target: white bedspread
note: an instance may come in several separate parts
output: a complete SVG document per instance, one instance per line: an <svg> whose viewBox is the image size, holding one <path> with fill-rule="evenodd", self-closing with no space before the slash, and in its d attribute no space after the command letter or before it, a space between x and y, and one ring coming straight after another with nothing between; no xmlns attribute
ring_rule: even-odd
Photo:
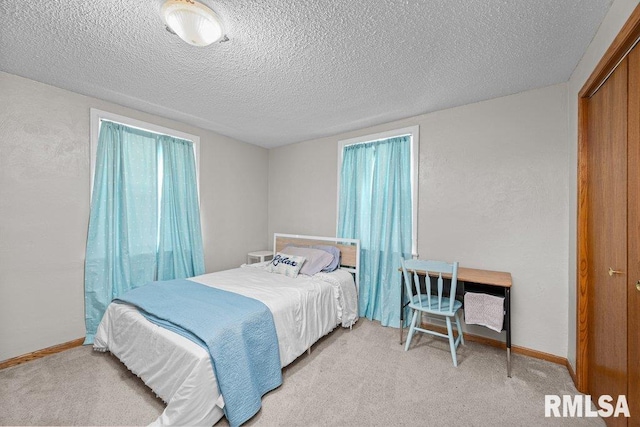
<svg viewBox="0 0 640 427"><path fill-rule="evenodd" d="M133 307L123 304L112 303L108 307L95 336L94 349L113 353L133 372L137 375L161 398L167 403L166 409L151 425L212 425L222 417L224 402L218 391L217 383L207 351L191 341L170 331L149 322ZM282 366L288 365L320 338L330 332L336 325L351 326L357 319L357 299L354 282L350 273L339 270L333 273L321 274L311 277L300 275L295 279L265 271L256 264L236 269L207 274L190 279L197 282L260 300L272 311L277 332Z"/></svg>

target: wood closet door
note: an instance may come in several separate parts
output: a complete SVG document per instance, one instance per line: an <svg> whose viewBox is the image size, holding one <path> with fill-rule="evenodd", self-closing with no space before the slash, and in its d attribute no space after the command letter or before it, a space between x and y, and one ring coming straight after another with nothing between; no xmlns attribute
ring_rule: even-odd
<svg viewBox="0 0 640 427"><path fill-rule="evenodd" d="M640 291L637 287L640 282L640 48L635 48L628 57L629 63L629 86L628 90L629 98L628 106L629 110L628 135L628 255L627 307L628 321L628 390L627 399L632 417L629 426L640 426Z"/></svg>
<svg viewBox="0 0 640 427"><path fill-rule="evenodd" d="M627 273L627 113L628 59L625 59L596 93L588 100L587 109L588 126L587 130L588 146L587 164L588 184L587 233L589 266L588 270L589 320L587 349L588 353L588 390L594 401L602 394L615 396L627 394ZM623 418L608 418L607 425L626 426L628 421ZM622 273L609 275L610 268Z"/></svg>

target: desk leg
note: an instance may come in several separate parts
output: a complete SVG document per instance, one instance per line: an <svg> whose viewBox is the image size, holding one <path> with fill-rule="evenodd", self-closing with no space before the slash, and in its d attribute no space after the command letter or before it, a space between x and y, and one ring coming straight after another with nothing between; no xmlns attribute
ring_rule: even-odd
<svg viewBox="0 0 640 427"><path fill-rule="evenodd" d="M507 376L511 379L511 327L510 304L510 288L506 286L505 291L505 300L506 322L506 335L507 357Z"/></svg>
<svg viewBox="0 0 640 427"><path fill-rule="evenodd" d="M400 281L401 287L400 309L400 345L402 345L403 341L403 336L404 314L404 293L405 295L404 288L405 290L404 275L400 272L401 278L401 283Z"/></svg>

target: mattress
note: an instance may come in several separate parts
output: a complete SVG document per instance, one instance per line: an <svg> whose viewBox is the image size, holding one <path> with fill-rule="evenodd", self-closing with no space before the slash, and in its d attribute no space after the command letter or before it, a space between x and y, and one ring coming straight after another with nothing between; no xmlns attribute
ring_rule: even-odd
<svg viewBox="0 0 640 427"><path fill-rule="evenodd" d="M151 425L212 425L223 416L224 398L219 393L216 379L208 352L188 339L154 324L145 319L134 307L119 303L111 303L108 307L97 331L94 342L94 349L98 351L109 351L121 360L130 370L141 378L167 405L164 411ZM350 273L339 269L332 273L322 273L311 277L300 275L296 278L290 278L283 275L266 272L259 263L235 269L197 276L189 280L256 299L264 303L272 312L277 333L282 367L286 366L307 350L316 341L339 325L350 327L357 319L357 298L354 280Z"/></svg>

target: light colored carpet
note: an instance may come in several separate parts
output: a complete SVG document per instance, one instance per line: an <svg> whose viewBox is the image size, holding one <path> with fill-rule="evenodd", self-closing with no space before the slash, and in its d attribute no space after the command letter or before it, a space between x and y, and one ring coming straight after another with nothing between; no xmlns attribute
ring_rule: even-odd
<svg viewBox="0 0 640 427"><path fill-rule="evenodd" d="M377 322L360 320L352 331L337 329L314 346L310 355L305 354L285 369L283 386L265 395L261 411L246 425L267 426L396 426L400 425L439 426L538 426L542 425L571 426L603 426L600 418L544 418L544 394L577 394L566 367L514 354L512 378L506 378L505 351L469 342L458 350L459 367L452 367L447 341L421 334L407 353L398 343L398 329L381 327ZM82 347L0 371L0 425L147 425L163 411L164 405L145 385L112 355L94 352L88 347ZM224 417L217 425L227 426Z"/></svg>

